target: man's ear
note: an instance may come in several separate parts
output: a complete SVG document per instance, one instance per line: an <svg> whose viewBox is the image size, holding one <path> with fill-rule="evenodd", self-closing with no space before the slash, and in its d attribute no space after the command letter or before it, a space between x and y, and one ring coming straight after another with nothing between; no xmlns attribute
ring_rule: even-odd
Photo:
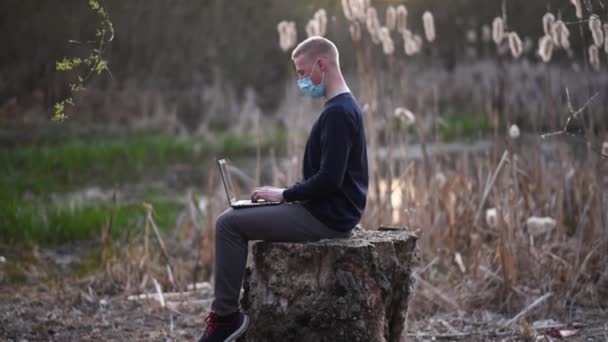
<svg viewBox="0 0 608 342"><path fill-rule="evenodd" d="M326 72L327 68L327 60L323 57L321 57L318 61L318 66L320 71L322 72Z"/></svg>

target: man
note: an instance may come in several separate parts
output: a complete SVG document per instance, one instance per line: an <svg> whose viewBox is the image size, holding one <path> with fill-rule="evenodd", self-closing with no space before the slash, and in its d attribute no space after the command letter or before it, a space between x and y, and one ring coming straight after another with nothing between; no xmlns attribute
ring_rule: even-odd
<svg viewBox="0 0 608 342"><path fill-rule="evenodd" d="M207 329L199 341L234 341L246 331L250 318L239 310L239 296L244 276L249 240L262 240L292 242L316 241L327 238L342 238L350 236L351 231L359 221L365 207L368 184L368 173L365 134L361 110L346 83L340 70L338 50L332 42L322 37L310 37L298 45L291 54L298 76L298 87L309 96L327 98L322 112L312 127L306 146L303 163L303 179L287 189L267 186L253 190L252 201L262 200L284 202L275 206L234 209L230 208L220 215L216 223L215 247L214 284L215 297L207 321Z"/></svg>

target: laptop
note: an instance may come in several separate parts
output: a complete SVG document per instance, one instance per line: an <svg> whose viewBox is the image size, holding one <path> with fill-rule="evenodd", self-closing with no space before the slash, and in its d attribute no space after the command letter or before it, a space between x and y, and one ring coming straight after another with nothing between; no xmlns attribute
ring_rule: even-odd
<svg viewBox="0 0 608 342"><path fill-rule="evenodd" d="M220 173L227 196L229 204L232 208L243 208L263 206L279 205L282 202L276 202L260 200L259 202L254 202L249 199L237 199L232 184L229 171L229 167L228 163L225 159L221 159L217 161Z"/></svg>

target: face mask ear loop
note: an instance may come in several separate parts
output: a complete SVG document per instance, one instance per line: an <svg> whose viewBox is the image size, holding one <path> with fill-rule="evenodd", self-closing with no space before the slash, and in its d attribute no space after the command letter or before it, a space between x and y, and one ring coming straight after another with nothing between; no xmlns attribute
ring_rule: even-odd
<svg viewBox="0 0 608 342"><path fill-rule="evenodd" d="M311 82L312 80L312 74L314 73L316 66L317 68L317 63L316 61L313 67L313 70L312 70L310 78L311 78ZM324 84L324 80L325 72L322 72L322 79L320 84Z"/></svg>
<svg viewBox="0 0 608 342"><path fill-rule="evenodd" d="M323 70L322 75L322 77L321 84L325 84L324 81L325 73Z"/></svg>

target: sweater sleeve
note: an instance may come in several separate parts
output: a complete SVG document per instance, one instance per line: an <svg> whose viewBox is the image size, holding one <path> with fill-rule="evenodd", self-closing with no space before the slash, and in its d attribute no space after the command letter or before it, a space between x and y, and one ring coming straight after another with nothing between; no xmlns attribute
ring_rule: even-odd
<svg viewBox="0 0 608 342"><path fill-rule="evenodd" d="M344 178L348 161L349 154L354 141L356 127L352 118L344 110L334 109L324 113L320 128L321 132L320 136L321 144L321 159L319 171L308 179L299 182L291 186L283 192L284 199L288 202L310 200L321 198L330 194L341 187Z"/></svg>

